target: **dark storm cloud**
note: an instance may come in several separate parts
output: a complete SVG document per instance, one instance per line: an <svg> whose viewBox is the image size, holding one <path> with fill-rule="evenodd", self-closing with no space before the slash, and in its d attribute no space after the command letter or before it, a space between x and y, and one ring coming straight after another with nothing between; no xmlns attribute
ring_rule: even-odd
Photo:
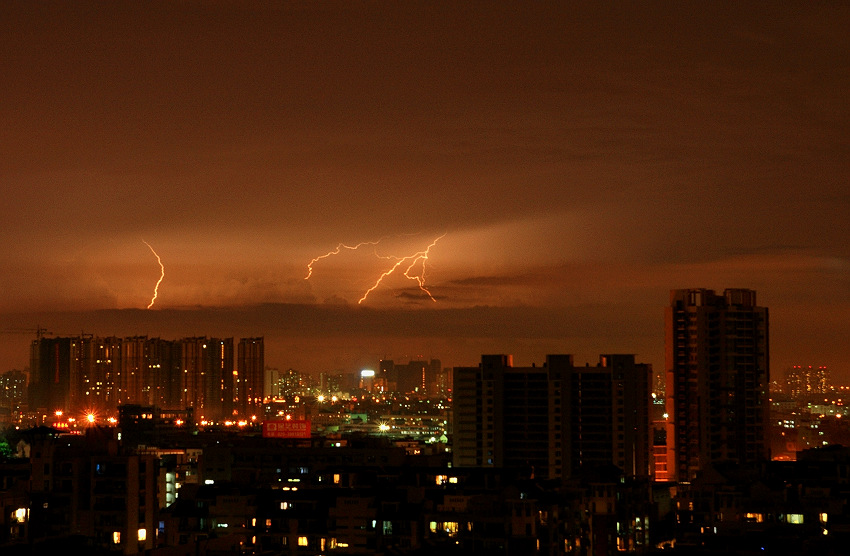
<svg viewBox="0 0 850 556"><path fill-rule="evenodd" d="M449 285L468 286L473 286L477 287L486 286L524 285L535 281L530 275L516 275L514 276L478 276L449 281Z"/></svg>

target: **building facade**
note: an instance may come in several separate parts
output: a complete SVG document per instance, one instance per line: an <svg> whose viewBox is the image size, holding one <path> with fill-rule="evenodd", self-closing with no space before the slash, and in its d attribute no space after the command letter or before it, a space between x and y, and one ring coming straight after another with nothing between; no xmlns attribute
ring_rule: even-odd
<svg viewBox="0 0 850 556"><path fill-rule="evenodd" d="M479 367L455 367L454 373L453 405L454 409L453 442L454 465L458 467L485 467L518 469L538 478L566 478L598 466L617 466L625 475L645 477L650 475L650 423L649 418L651 366L637 363L633 355L603 355L596 366L574 366L572 355L549 355L542 367L514 367L510 355L484 355Z"/></svg>
<svg viewBox="0 0 850 556"><path fill-rule="evenodd" d="M666 336L667 402L673 435L667 441L673 452L673 478L688 482L701 470L712 464L723 462L750 463L769 459L765 431L768 407L769 361L768 338L768 309L757 305L755 291L746 289L727 289L721 296L708 289L672 290L665 320Z"/></svg>
<svg viewBox="0 0 850 556"><path fill-rule="evenodd" d="M234 400L236 413L244 417L260 414L264 401L265 364L264 359L264 338L260 337L241 339L238 345L237 358L237 373L235 377L235 395Z"/></svg>
<svg viewBox="0 0 850 556"><path fill-rule="evenodd" d="M829 370L826 366L820 365L795 365L785 371L784 392L793 398L798 400L802 400L812 396L818 396L832 392L831 378Z"/></svg>

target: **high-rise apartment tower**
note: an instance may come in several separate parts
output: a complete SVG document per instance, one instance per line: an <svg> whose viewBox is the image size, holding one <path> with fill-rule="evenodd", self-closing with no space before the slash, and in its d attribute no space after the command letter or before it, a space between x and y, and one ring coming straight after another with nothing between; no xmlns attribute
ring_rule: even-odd
<svg viewBox="0 0 850 556"><path fill-rule="evenodd" d="M768 406L767 401L769 379L768 310L756 304L756 292L748 289L726 289L721 296L708 289L671 290L670 303L665 316L668 413L673 425L673 435L667 441L673 452L674 477L680 481L688 481L709 465L721 462L751 463L769 458L765 430Z"/></svg>

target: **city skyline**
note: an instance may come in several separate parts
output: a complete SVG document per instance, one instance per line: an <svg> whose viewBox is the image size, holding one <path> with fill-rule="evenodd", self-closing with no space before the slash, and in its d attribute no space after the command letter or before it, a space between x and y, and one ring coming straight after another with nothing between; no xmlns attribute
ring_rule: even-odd
<svg viewBox="0 0 850 556"><path fill-rule="evenodd" d="M84 3L0 6L8 31L0 36L2 81L0 182L5 239L0 245L0 372L26 366L31 335L5 331L43 327L56 334L264 336L268 365L319 373L384 358L438 357L448 366L474 365L481 353L512 353L523 366L546 353L572 353L581 364L600 353L632 353L661 372L664 359L663 314L671 288L751 288L771 311L771 365L776 374L795 364L827 365L838 382L850 380L850 234L846 225L848 158L848 7L844 5L559 5L527 7L433 2L387 5L237 3L116 5ZM389 265L428 249L426 258L405 277L406 263L360 301ZM347 249L309 265L341 244L363 248Z"/></svg>

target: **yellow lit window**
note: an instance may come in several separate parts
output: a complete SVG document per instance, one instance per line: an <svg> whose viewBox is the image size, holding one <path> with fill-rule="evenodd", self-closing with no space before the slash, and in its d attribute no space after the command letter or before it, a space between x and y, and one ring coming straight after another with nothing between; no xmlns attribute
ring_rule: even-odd
<svg viewBox="0 0 850 556"><path fill-rule="evenodd" d="M119 531L115 531L112 535L112 539L114 544L120 544L121 540L121 534Z"/></svg>
<svg viewBox="0 0 850 556"><path fill-rule="evenodd" d="M141 528L139 529L138 530L138 541L142 542L146 540L146 530L145 528Z"/></svg>
<svg viewBox="0 0 850 556"><path fill-rule="evenodd" d="M305 536L299 536L298 539L298 546L308 546L308 538Z"/></svg>

